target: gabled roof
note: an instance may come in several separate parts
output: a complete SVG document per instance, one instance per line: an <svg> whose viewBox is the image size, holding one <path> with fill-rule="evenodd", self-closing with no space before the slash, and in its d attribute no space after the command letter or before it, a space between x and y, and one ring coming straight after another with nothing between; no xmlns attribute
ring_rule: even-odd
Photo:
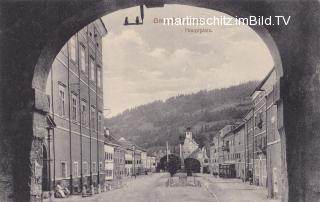
<svg viewBox="0 0 320 202"><path fill-rule="evenodd" d="M261 89L261 88L271 75L274 70L275 72L275 67L273 67L263 80L262 80L252 93L251 92L250 96L254 96L253 95L256 91L260 91Z"/></svg>
<svg viewBox="0 0 320 202"><path fill-rule="evenodd" d="M133 147L134 145L136 150L140 150L144 152L146 152L146 150L139 146L138 146L131 142L127 140L122 137L122 139L121 137L118 141L120 145L127 149L133 150Z"/></svg>
<svg viewBox="0 0 320 202"><path fill-rule="evenodd" d="M98 19L93 22L96 26L99 33L103 36L105 36L108 32L104 23L100 17L99 19Z"/></svg>
<svg viewBox="0 0 320 202"><path fill-rule="evenodd" d="M129 141L125 140L127 139L121 138L117 141L121 144L120 145L127 149L131 149L132 150L134 145L135 144L133 144Z"/></svg>
<svg viewBox="0 0 320 202"><path fill-rule="evenodd" d="M116 141L118 140L113 136L111 135L105 135L104 138L104 143L112 146L117 146L117 147L121 146L119 142L120 141Z"/></svg>
<svg viewBox="0 0 320 202"><path fill-rule="evenodd" d="M187 158L193 158L197 159L198 157L198 155L197 157L198 153L202 152L202 149L198 148L190 154ZM205 154L206 155L205 158L208 158L206 151Z"/></svg>
<svg viewBox="0 0 320 202"><path fill-rule="evenodd" d="M240 124L236 126L235 127L233 130L234 133L239 132L237 131L241 130L241 127L242 129L245 125L245 122L240 122L242 123L238 123Z"/></svg>

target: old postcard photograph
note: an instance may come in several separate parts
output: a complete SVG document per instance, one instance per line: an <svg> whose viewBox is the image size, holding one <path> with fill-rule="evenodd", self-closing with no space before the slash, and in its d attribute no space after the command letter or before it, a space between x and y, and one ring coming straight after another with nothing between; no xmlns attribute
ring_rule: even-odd
<svg viewBox="0 0 320 202"><path fill-rule="evenodd" d="M0 202L320 202L320 0L112 0L0 0Z"/></svg>

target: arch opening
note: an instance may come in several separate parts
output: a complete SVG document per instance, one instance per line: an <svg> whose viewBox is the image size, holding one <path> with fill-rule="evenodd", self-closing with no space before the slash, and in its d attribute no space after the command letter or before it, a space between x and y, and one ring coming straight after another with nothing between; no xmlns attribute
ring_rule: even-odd
<svg viewBox="0 0 320 202"><path fill-rule="evenodd" d="M62 46L67 40L70 37L86 24L97 18L110 13L119 9L123 9L128 7L135 6L136 2L132 3L115 3L111 9L107 3L94 4L78 12L57 25L56 31L49 34L46 43L41 50L41 54L38 59L34 70L34 74L32 80L32 87L41 93L43 93L46 86L46 82L50 68L55 56ZM243 16L255 12L250 12L250 9L245 5L238 7L236 5L224 4L211 4L205 1L196 2L194 1L184 1L188 5L202 7L210 9L215 9L236 16ZM265 27L254 27L254 29L266 43L274 60L276 68L278 81L283 74L282 66L279 51L275 42L272 37L270 32ZM182 3L180 2L172 1L167 3ZM45 99L43 96L41 99ZM280 110L279 113L283 113ZM278 88L280 88L279 84Z"/></svg>
<svg viewBox="0 0 320 202"><path fill-rule="evenodd" d="M35 71L33 82L33 88L37 89L41 92L45 86L44 81L46 84L47 71L50 70L51 65L47 66L55 57L54 55L57 50L60 50L60 47L56 45L59 39L60 46L66 42L72 34L77 32L79 27L83 26L77 25L78 28L70 31L68 35L65 35L62 40L62 36L56 38L49 42L50 46L54 44L55 47L50 47L49 50L45 50L45 55L41 56L36 66ZM278 81L283 74L281 61L278 49L270 33L266 28L262 26L261 26L251 28L257 33L267 46L270 53L274 61L275 65L276 73ZM190 172L200 172L200 166L196 165L198 166L190 168ZM233 12L224 10L220 8L216 9L224 12L232 15L230 16L237 16ZM186 163L192 163L196 164L197 163L189 159ZM248 15L248 13L244 12L238 16ZM92 180L95 182L100 180ZM42 68L46 66L48 68ZM68 22L64 24L69 24Z"/></svg>

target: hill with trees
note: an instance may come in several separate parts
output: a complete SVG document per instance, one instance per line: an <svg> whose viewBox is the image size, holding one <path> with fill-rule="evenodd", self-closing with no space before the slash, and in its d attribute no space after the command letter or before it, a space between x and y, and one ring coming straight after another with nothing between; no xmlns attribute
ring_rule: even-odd
<svg viewBox="0 0 320 202"><path fill-rule="evenodd" d="M127 110L117 116L104 120L105 127L108 127L113 135L118 137L122 137L137 144L151 152L165 147L167 140L171 146L179 144L179 135L184 133L187 127L192 127L193 135L200 146L208 145L212 137L216 133L227 124L234 123L240 121L251 106L250 95L258 84L257 80L226 88L211 90L203 90L196 93L175 96L163 101L156 101ZM175 150L179 150L178 146Z"/></svg>

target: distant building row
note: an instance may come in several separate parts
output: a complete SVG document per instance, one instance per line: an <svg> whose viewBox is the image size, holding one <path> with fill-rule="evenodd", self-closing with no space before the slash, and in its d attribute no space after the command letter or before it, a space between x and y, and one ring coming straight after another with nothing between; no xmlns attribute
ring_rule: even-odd
<svg viewBox="0 0 320 202"><path fill-rule="evenodd" d="M276 81L276 73L274 68L266 77L259 85L251 95L252 102L252 106L250 110L244 117L242 123L231 125L227 125L218 132L213 138L210 148L210 167L212 174L224 177L235 177L243 179L245 181L252 181L254 184L268 187L268 198L278 198L280 195L282 177L281 170L281 143L280 139L281 133L278 129L277 125L277 121L282 118L282 114L277 114L277 101L278 93L275 89Z"/></svg>
<svg viewBox="0 0 320 202"><path fill-rule="evenodd" d="M156 158L152 156L148 156L146 150L145 150L122 138L118 140L113 136L110 133L108 129L105 129L104 157L105 159L105 180L109 182L115 180L119 180L125 177L128 177L134 175L138 175L145 174L145 172L154 172L156 164Z"/></svg>

